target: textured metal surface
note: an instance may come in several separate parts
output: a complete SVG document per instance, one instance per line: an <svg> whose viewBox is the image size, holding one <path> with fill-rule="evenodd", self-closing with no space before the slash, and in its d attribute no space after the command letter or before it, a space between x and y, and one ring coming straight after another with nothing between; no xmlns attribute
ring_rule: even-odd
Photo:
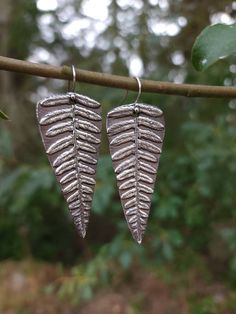
<svg viewBox="0 0 236 314"><path fill-rule="evenodd" d="M95 184L95 179L99 145L101 136L101 115L99 103L85 96L74 93L68 93L66 94L47 98L37 104L37 115L41 136L51 165L54 171L68 205L75 224L82 237L85 237Z"/></svg>
<svg viewBox="0 0 236 314"><path fill-rule="evenodd" d="M108 113L107 124L107 130L114 170L116 174L120 197L125 216L130 230L134 239L140 244L145 231L149 214L151 202L151 198L154 187L164 135L164 123L163 112L156 107L144 104L137 103L137 104L124 105L116 108Z"/></svg>

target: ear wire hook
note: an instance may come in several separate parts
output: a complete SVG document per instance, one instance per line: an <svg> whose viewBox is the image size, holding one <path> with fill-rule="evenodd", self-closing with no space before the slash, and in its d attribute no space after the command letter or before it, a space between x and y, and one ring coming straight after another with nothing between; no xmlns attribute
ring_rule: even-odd
<svg viewBox="0 0 236 314"><path fill-rule="evenodd" d="M134 78L137 80L138 84L138 95L134 103L136 105L141 95L142 89L141 91L142 85L140 79L137 77Z"/></svg>
<svg viewBox="0 0 236 314"><path fill-rule="evenodd" d="M137 80L138 84L138 94L136 99L134 103L134 113L137 114L139 113L139 108L137 103L141 95L142 90L142 86L141 81L138 77L133 77Z"/></svg>
<svg viewBox="0 0 236 314"><path fill-rule="evenodd" d="M73 92L73 93L75 92L76 78L76 73L75 66L73 65L71 65L72 75L72 88L71 85L71 80L68 81L68 92Z"/></svg>

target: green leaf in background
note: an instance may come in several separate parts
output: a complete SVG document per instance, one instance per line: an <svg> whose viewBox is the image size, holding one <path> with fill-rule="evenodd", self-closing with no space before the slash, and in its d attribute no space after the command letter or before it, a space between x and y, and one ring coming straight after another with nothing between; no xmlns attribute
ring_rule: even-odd
<svg viewBox="0 0 236 314"><path fill-rule="evenodd" d="M192 58L192 63L196 70L203 71L216 62L221 59L223 59L231 55L236 53L236 23L232 24L233 25L217 24L206 27L200 34L197 38L193 46L191 60Z"/></svg>
<svg viewBox="0 0 236 314"><path fill-rule="evenodd" d="M0 118L5 120L9 120L9 118L5 113L0 110Z"/></svg>

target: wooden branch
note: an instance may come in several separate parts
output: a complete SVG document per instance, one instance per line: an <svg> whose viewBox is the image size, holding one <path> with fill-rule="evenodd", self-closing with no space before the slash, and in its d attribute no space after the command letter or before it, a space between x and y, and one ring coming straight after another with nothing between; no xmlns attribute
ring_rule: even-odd
<svg viewBox="0 0 236 314"><path fill-rule="evenodd" d="M177 84L168 82L156 81L142 79L142 92L147 92L172 95L178 95L190 97L213 97L218 98L222 97L227 98L236 98L236 87L214 86L191 84ZM37 76L66 80L72 79L72 72L70 66L62 66L60 67L43 64L39 64L0 56L0 70L15 72ZM82 82L109 87L118 88L128 90L137 91L138 87L136 79L128 77L121 76L102 73L78 69L76 69L76 80Z"/></svg>

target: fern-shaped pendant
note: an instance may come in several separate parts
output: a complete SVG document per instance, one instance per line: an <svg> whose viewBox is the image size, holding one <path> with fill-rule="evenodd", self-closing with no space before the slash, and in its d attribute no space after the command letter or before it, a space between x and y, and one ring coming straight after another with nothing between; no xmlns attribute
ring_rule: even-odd
<svg viewBox="0 0 236 314"><path fill-rule="evenodd" d="M37 104L37 116L42 140L51 165L54 171L68 205L75 224L82 237L85 237L95 184L96 167L97 163L99 146L101 137L101 115L99 103L85 96L74 93L68 93L64 95L50 97L45 99Z"/></svg>
<svg viewBox="0 0 236 314"><path fill-rule="evenodd" d="M156 107L144 104L137 103L137 104L124 105L116 108L108 113L107 124L107 129L113 166L116 174L118 187L124 213L130 230L135 240L140 244L146 227L151 203L151 198L154 188L163 141L164 135L164 123L163 112Z"/></svg>

